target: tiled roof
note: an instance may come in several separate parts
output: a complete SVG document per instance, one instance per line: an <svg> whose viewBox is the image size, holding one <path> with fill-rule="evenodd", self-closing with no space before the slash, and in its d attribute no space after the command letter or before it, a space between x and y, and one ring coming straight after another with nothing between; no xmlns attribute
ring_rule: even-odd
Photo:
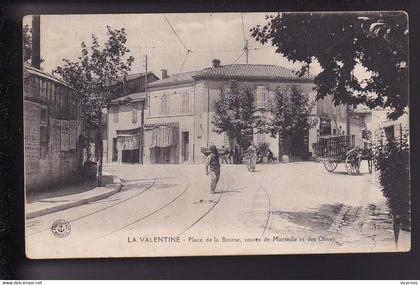
<svg viewBox="0 0 420 285"><path fill-rule="evenodd" d="M306 75L299 77L293 70L276 65L245 64L233 64L229 65L222 65L219 67L206 68L202 70L183 73L171 75L167 78L155 81L147 85L150 87L165 86L176 84L192 82L196 79L208 78L211 79L252 79L275 80L286 80L309 81L313 80L313 77Z"/></svg>
<svg viewBox="0 0 420 285"><path fill-rule="evenodd" d="M140 92L138 93L134 93L121 97L118 98L111 101L113 103L117 103L126 100L134 100L145 99L146 97L146 93L144 92Z"/></svg>
<svg viewBox="0 0 420 285"><path fill-rule="evenodd" d="M182 73L170 75L167 78L155 81L146 85L149 87L161 86L165 86L169 85L193 82L194 81L193 76L198 74L202 72L202 70L198 70L200 71L195 71Z"/></svg>
<svg viewBox="0 0 420 285"><path fill-rule="evenodd" d="M270 79L305 80L312 80L312 77L305 75L299 78L293 70L276 65L245 64L232 64L230 65L223 65L219 67L213 67L204 69L199 75L195 76L195 78L225 78L240 79L244 78L249 79Z"/></svg>
<svg viewBox="0 0 420 285"><path fill-rule="evenodd" d="M147 74L144 71L143 73L129 74L126 76L126 79L127 81L143 77ZM153 72L149 72L151 71L147 72L148 75L154 75Z"/></svg>

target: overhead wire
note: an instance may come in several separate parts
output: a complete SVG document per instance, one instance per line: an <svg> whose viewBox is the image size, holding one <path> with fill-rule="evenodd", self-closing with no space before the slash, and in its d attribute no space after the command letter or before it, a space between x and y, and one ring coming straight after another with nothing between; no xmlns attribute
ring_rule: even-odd
<svg viewBox="0 0 420 285"><path fill-rule="evenodd" d="M181 72L190 53L194 52L193 51L187 48L187 47L178 34L175 30L174 28L166 16L166 15L163 14L164 17L166 21L174 33L175 35L178 39L186 51L186 55L181 65L179 73L180 72Z"/></svg>
<svg viewBox="0 0 420 285"><path fill-rule="evenodd" d="M243 52L240 54L238 58L237 57L233 63L232 61L232 64L236 63L242 56L243 55L245 51L241 51Z"/></svg>
<svg viewBox="0 0 420 285"><path fill-rule="evenodd" d="M193 52L187 48L185 44L179 36L166 16L166 15L163 14L164 17L166 21L176 36L187 52Z"/></svg>
<svg viewBox="0 0 420 285"><path fill-rule="evenodd" d="M179 73L181 73L185 63L188 57L189 53L188 51L186 55L187 56L185 56L179 71Z"/></svg>

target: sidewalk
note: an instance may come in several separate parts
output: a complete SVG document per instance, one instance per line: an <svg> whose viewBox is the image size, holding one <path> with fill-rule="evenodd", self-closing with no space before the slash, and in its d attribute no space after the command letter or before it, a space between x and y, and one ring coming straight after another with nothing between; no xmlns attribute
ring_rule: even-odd
<svg viewBox="0 0 420 285"><path fill-rule="evenodd" d="M87 185L71 186L59 189L53 193L46 193L38 195L38 197L27 197L27 202L25 206L26 218L30 219L41 216L60 211L92 202L107 198L120 191L121 187L121 183L120 179L114 176L104 175L103 177L106 185L101 187L96 187Z"/></svg>
<svg viewBox="0 0 420 285"><path fill-rule="evenodd" d="M351 209L347 214L351 216L350 212L355 210L355 220L352 222L343 222L341 231L345 232L344 236L346 237L345 241L349 244L354 243L358 243L366 245L366 249L372 251L379 251L386 252L398 250L399 251L409 251L411 244L410 232L400 230L398 244L395 243L393 227L393 222L387 202L380 188L379 182L375 181L375 175L373 174L370 178L370 184L363 198L360 209Z"/></svg>
<svg viewBox="0 0 420 285"><path fill-rule="evenodd" d="M402 251L408 251L410 248L411 241L410 239L411 233L407 231L401 230L399 233L398 244L395 244L395 240L393 228L393 221L390 214L390 210L386 202L386 199L380 189L379 182L374 182L374 175L371 178L371 187L369 192L369 196L365 210L361 233L363 237L371 240L372 247L377 248L383 248L385 249L395 247Z"/></svg>

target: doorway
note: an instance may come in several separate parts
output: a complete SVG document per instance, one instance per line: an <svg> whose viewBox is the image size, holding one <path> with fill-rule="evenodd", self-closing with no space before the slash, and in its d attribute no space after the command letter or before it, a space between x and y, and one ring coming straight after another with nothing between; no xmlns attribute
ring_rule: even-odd
<svg viewBox="0 0 420 285"><path fill-rule="evenodd" d="M113 138L112 151L112 162L118 161L118 155L117 142L117 138Z"/></svg>
<svg viewBox="0 0 420 285"><path fill-rule="evenodd" d="M189 132L182 132L182 146L181 150L182 154L182 162L187 162L189 159Z"/></svg>

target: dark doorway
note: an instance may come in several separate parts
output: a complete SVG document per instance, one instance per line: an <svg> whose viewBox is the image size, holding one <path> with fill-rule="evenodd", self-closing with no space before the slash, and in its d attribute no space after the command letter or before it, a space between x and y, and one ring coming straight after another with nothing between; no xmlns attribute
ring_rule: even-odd
<svg viewBox="0 0 420 285"><path fill-rule="evenodd" d="M189 132L182 132L182 150L181 148L182 154L182 162L184 162L189 160Z"/></svg>
<svg viewBox="0 0 420 285"><path fill-rule="evenodd" d="M127 163L139 163L139 149L135 149L131 150L122 150L122 162Z"/></svg>
<svg viewBox="0 0 420 285"><path fill-rule="evenodd" d="M117 138L113 138L112 151L112 160L113 162L118 161L118 155L117 142Z"/></svg>
<svg viewBox="0 0 420 285"><path fill-rule="evenodd" d="M303 130L305 131L300 131L298 132L292 137L291 142L290 149L291 147L291 155L297 157L299 157L303 159L306 159L308 155L309 146L308 141L308 137L309 133L308 130Z"/></svg>

